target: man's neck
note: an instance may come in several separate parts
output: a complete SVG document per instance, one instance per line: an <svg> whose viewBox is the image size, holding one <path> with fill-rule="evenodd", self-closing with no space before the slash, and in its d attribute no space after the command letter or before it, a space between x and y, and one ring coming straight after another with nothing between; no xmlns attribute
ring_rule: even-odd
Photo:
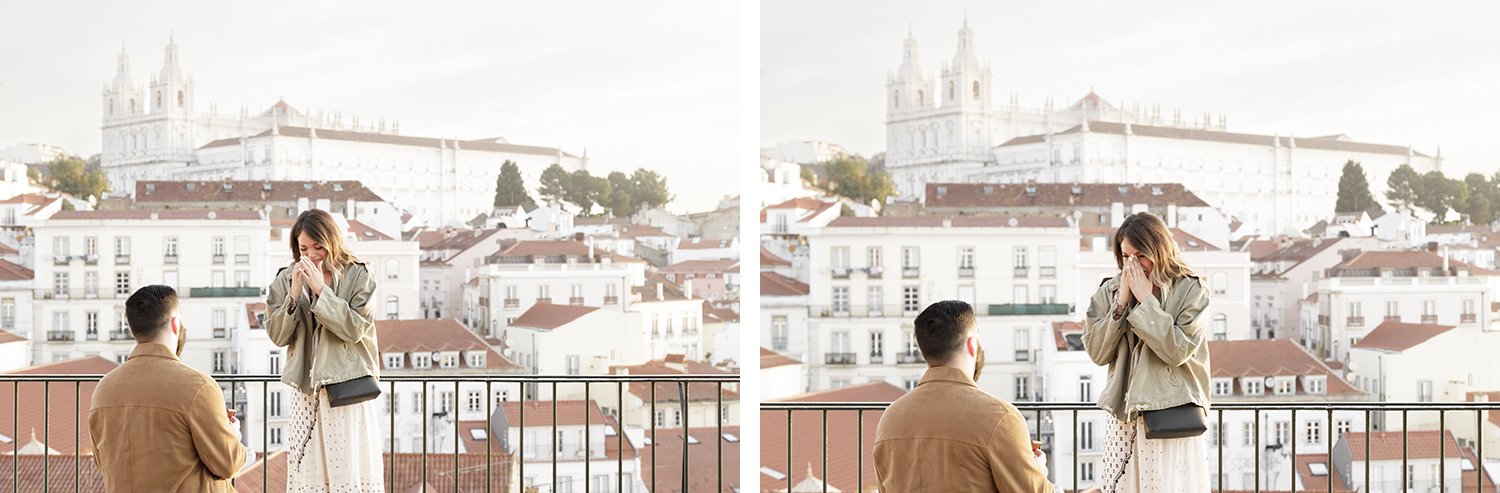
<svg viewBox="0 0 1500 493"><path fill-rule="evenodd" d="M951 368L959 371L971 379L974 371L973 365L966 367L959 364L942 364L940 365L930 365L928 369L943 368Z"/></svg>

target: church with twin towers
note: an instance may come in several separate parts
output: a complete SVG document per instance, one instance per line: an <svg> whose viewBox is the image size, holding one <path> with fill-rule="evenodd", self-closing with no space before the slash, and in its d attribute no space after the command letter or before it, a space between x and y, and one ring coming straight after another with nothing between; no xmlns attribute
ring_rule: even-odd
<svg viewBox="0 0 1500 493"><path fill-rule="evenodd" d="M1426 154L1409 146L1361 142L1341 133L1311 136L1230 132L1225 114L1189 116L1179 111L1164 113L1159 105L1112 103L1092 91L1069 104L1022 105L1015 94L998 103L992 92L996 79L989 63L980 57L974 30L967 19L957 33L955 50L935 74L924 69L918 40L910 32L902 44L900 65L887 75L884 103L887 108L885 166L891 175L898 195L907 200L921 200L927 183L1180 183L1228 216L1252 228L1247 233L1268 234L1295 233L1333 215L1338 181L1345 162L1352 160L1363 165L1374 196L1382 203L1389 173L1407 163L1419 173L1442 169L1441 149ZM1000 84L1019 75L1001 73Z"/></svg>
<svg viewBox="0 0 1500 493"><path fill-rule="evenodd" d="M200 105L193 77L185 71L182 53L173 39L167 42L161 67L144 84L137 81L128 52L123 49L117 57L114 78L106 83L101 96L101 168L107 173L113 196L135 196L137 180L192 180L210 182L230 180L277 181L335 181L356 177L379 196L431 226L458 225L492 208L495 183L505 160L517 162L530 190L535 190L541 171L555 162L570 172L587 168L587 150L577 155L564 151L561 146L520 145L498 136L485 138L421 137L401 134L399 120L346 118L341 113L301 110L283 100L255 110L248 106L222 113L216 105Z"/></svg>

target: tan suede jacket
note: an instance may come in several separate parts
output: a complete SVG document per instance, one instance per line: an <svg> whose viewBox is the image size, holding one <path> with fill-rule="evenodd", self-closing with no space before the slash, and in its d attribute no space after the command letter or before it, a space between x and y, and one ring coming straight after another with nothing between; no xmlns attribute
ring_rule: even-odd
<svg viewBox="0 0 1500 493"><path fill-rule="evenodd" d="M1209 292L1199 277L1188 276L1176 280L1165 292L1162 301L1150 295L1141 298L1125 317L1116 320L1112 315L1120 283L1118 278L1106 279L1091 299L1083 338L1084 348L1094 363L1109 366L1107 382L1098 399L1098 405L1121 421L1130 422L1139 412L1164 409L1193 402L1207 411L1210 404L1210 365L1206 331L1210 317L1203 313L1209 305Z"/></svg>
<svg viewBox="0 0 1500 493"><path fill-rule="evenodd" d="M334 275L333 281L311 304L299 300L300 296L290 292L292 270L285 267L280 270L269 288L266 328L270 340L279 347L288 347L288 356L282 374L282 382L305 394L312 394L323 386L366 376L379 377L378 350L372 309L368 305L376 287L376 283L363 263L356 261Z"/></svg>

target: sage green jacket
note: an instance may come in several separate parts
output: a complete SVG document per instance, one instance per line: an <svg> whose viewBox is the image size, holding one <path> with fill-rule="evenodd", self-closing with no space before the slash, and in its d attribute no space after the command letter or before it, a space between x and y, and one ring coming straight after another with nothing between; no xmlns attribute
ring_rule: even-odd
<svg viewBox="0 0 1500 493"><path fill-rule="evenodd" d="M312 394L323 386L366 376L379 377L378 350L374 320L369 306L376 284L364 263L356 261L333 275L333 282L311 303L300 300L298 294L290 294L292 269L283 267L269 287L266 329L270 340L278 346L288 348L286 363L282 373L282 382L305 394Z"/></svg>
<svg viewBox="0 0 1500 493"><path fill-rule="evenodd" d="M1190 275L1174 281L1160 301L1150 294L1137 298L1137 304L1118 320L1112 317L1120 282L1117 277L1104 280L1090 301L1083 341L1086 352L1096 364L1109 366L1107 382L1098 399L1099 406L1123 422L1130 422L1142 411L1165 409L1189 403L1197 404L1207 412L1210 402L1210 363L1207 342L1207 327L1211 317L1204 313L1209 304L1209 293L1201 279Z"/></svg>

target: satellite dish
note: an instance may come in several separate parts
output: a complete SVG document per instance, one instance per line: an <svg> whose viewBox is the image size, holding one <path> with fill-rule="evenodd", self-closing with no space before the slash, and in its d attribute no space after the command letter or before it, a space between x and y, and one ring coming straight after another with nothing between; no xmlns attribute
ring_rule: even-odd
<svg viewBox="0 0 1500 493"><path fill-rule="evenodd" d="M1350 375L1357 371L1359 367L1355 361L1350 361L1345 365Z"/></svg>
<svg viewBox="0 0 1500 493"><path fill-rule="evenodd" d="M490 439L498 442L500 451L507 454L512 452L508 442L508 431L509 427L508 418L503 406L499 406L494 411L489 420Z"/></svg>
<svg viewBox="0 0 1500 493"><path fill-rule="evenodd" d="M1274 387L1277 379L1273 376L1268 376L1264 378L1264 383L1266 387Z"/></svg>
<svg viewBox="0 0 1500 493"><path fill-rule="evenodd" d="M1016 227L1018 224L1018 219L1014 217L1011 217L1008 222L1009 227Z"/></svg>

